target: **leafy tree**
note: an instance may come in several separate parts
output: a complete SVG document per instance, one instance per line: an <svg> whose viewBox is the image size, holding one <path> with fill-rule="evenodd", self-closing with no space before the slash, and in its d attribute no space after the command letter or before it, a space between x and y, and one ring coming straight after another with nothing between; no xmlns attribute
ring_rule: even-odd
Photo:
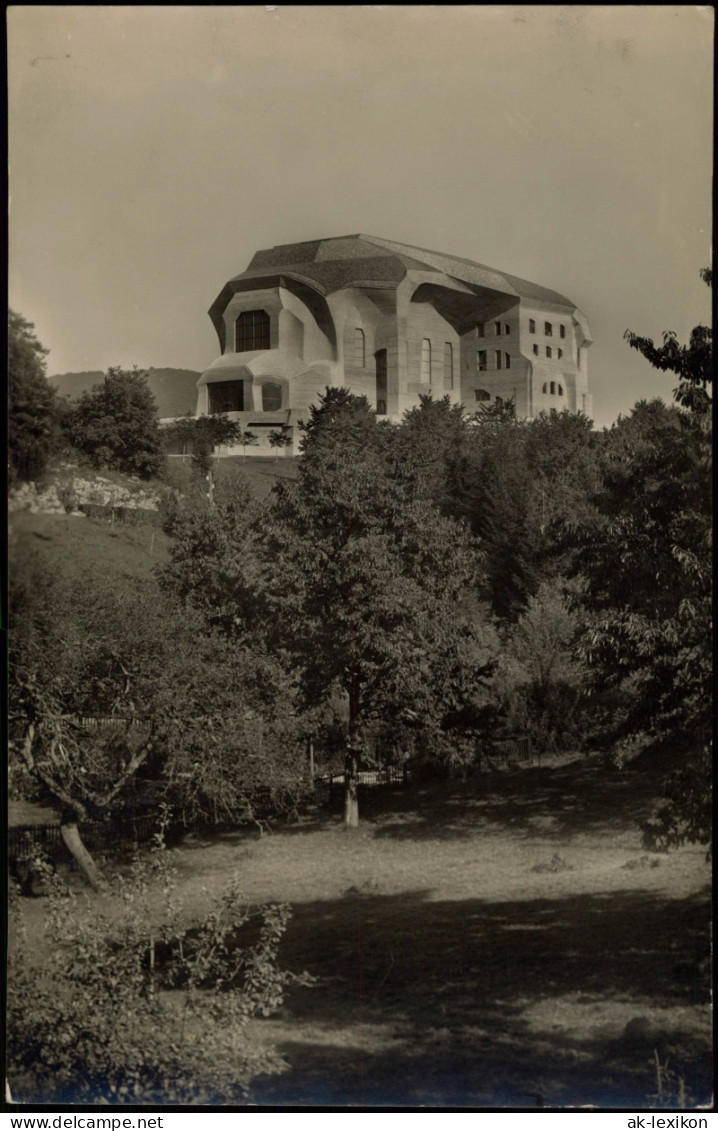
<svg viewBox="0 0 718 1131"><path fill-rule="evenodd" d="M76 403L66 426L69 438L74 448L95 466L113 469L149 479L160 471L163 461L162 445L154 397L147 383L147 374L137 369L129 371L115 367L109 369L104 381L83 394Z"/></svg>
<svg viewBox="0 0 718 1131"><path fill-rule="evenodd" d="M197 472L206 479L208 486L209 505L213 505L215 485L213 471L214 449L222 445L233 445L237 443L255 442L254 438L247 440L251 433L244 432L240 424L230 419L226 414L220 413L196 418L190 416L182 417L167 427L164 433L166 439L178 441L184 446L189 446L192 453L192 463Z"/></svg>
<svg viewBox="0 0 718 1131"><path fill-rule="evenodd" d="M465 444L467 433L467 419L462 405L452 404L448 395L439 400L433 400L430 395L420 394L419 405L406 412L392 444L396 459L402 463L405 475L412 468L426 494L439 507L446 510L449 497L449 470L452 461Z"/></svg>
<svg viewBox="0 0 718 1131"><path fill-rule="evenodd" d="M466 528L443 516L402 475L387 453L386 432L364 399L330 388L305 427L304 456L297 481L277 485L266 544L268 561L275 564L273 584L283 645L296 662L307 702L326 700L337 687L348 699L348 723L345 820L349 826L358 823L357 764L362 724L389 716L410 717L438 730L448 715L480 697L482 680L491 665L470 617L465 616L459 600L477 570L476 552Z"/></svg>
<svg viewBox="0 0 718 1131"><path fill-rule="evenodd" d="M45 373L45 357L49 351L43 347L35 335L34 326L20 314L11 310L9 314L8 337L9 416L8 427L9 465L11 479L30 481L42 478L49 457L59 445L59 407L56 393L47 380Z"/></svg>
<svg viewBox="0 0 718 1131"><path fill-rule="evenodd" d="M618 421L607 438L607 463L602 491L597 499L597 518L583 530L577 565L588 581L586 593L592 617L585 650L600 688L615 690L613 734L647 735L669 741L686 754L685 765L672 780L667 804L645 830L648 843L664 847L690 839L706 842L711 834L705 820L705 797L709 790L704 753L711 740L712 654L711 642L712 516L709 367L710 331L700 327L693 331L688 347L679 346L672 334L665 335L663 348L631 334L630 341L658 369L677 372L681 379L673 397L682 408L667 408L659 401L638 403L630 417Z"/></svg>
<svg viewBox="0 0 718 1131"><path fill-rule="evenodd" d="M652 339L643 337L627 329L624 336L631 348L638 350L655 369L675 373L679 379L679 383L673 394L677 403L698 415L709 415L712 403L710 389L713 379L712 354L712 332L710 328L700 325L692 330L688 345L681 345L674 331L664 331L662 346L656 346ZM708 286L712 286L712 269L706 268L701 270L701 277Z"/></svg>
<svg viewBox="0 0 718 1131"><path fill-rule="evenodd" d="M513 416L512 405L494 407L476 418L463 447L455 453L450 472L453 514L469 523L485 555L488 595L494 614L502 620L515 621L540 583L539 556L541 543L540 514L534 502L534 475L528 462L526 448L526 426Z"/></svg>
<svg viewBox="0 0 718 1131"><path fill-rule="evenodd" d="M247 906L235 875L203 916L189 922L176 896L176 872L159 833L151 854L136 858L128 875L114 877L110 890L113 911L109 916L98 905L84 910L75 894L49 873L44 931L51 944L39 964L18 899L11 900L11 936L7 1017L8 1075L16 1102L89 1104L166 1103L200 1104L246 1102L255 1076L281 1072L287 1065L274 1049L258 1044L248 1029L253 1018L271 1015L281 1005L288 985L312 983L310 976L293 974L279 966L278 949L289 919L289 909L283 905Z"/></svg>
<svg viewBox="0 0 718 1131"><path fill-rule="evenodd" d="M576 652L581 625L570 595L554 580L541 583L537 594L529 599L525 610L515 626L506 644L496 686L505 702L511 728L528 730L539 749L565 748L577 745L582 740L585 723L585 706L582 701L585 684L585 672Z"/></svg>
<svg viewBox="0 0 718 1131"><path fill-rule="evenodd" d="M270 446L277 452L291 445L292 439L288 428L285 426L279 429L272 430L269 435Z"/></svg>

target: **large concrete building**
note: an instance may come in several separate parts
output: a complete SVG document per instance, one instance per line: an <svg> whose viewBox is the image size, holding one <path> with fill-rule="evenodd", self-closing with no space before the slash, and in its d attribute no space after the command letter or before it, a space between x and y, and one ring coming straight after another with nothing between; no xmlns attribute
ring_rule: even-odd
<svg viewBox="0 0 718 1131"><path fill-rule="evenodd" d="M513 399L519 416L529 418L553 408L592 415L586 356L591 339L586 318L571 301L556 292L471 261L366 235L355 235L280 246L257 252L246 271L227 282L209 311L219 338L221 354L199 378L196 415L226 412L259 439L246 454L267 455L271 433L282 430L287 439L287 454L298 452L301 435L298 425L328 386L339 386L366 397L380 417L396 421L419 401L419 394L446 395L472 412L482 403Z"/></svg>

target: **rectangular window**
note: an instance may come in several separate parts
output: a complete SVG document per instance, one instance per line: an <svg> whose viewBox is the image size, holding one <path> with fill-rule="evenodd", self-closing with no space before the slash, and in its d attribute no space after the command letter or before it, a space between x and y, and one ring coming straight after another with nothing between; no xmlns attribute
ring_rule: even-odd
<svg viewBox="0 0 718 1131"><path fill-rule="evenodd" d="M502 354L500 350L495 351L496 363L496 368L501 371L502 365Z"/></svg>
<svg viewBox="0 0 718 1131"><path fill-rule="evenodd" d="M505 353L505 366L506 370L511 368L511 357L509 353Z"/></svg>
<svg viewBox="0 0 718 1131"><path fill-rule="evenodd" d="M545 336L550 337L552 336L552 324L549 322L545 322L544 326L544 330Z"/></svg>
<svg viewBox="0 0 718 1131"><path fill-rule="evenodd" d="M563 356L563 351L560 347L559 349L558 347L557 354L558 359L561 359Z"/></svg>
<svg viewBox="0 0 718 1131"><path fill-rule="evenodd" d="M487 371L487 350L482 350L477 352L478 371Z"/></svg>
<svg viewBox="0 0 718 1131"><path fill-rule="evenodd" d="M548 358L552 358L552 348L550 347L546 347L546 357Z"/></svg>
<svg viewBox="0 0 718 1131"><path fill-rule="evenodd" d="M268 313L262 309L242 312L237 318L235 324L235 351L239 353L270 348L270 318Z"/></svg>
<svg viewBox="0 0 718 1131"><path fill-rule="evenodd" d="M560 337L565 340L566 333L565 329L565 325L561 324L559 328L560 332Z"/></svg>
<svg viewBox="0 0 718 1131"><path fill-rule="evenodd" d="M495 332L497 336L501 336L501 324L499 321L495 322Z"/></svg>
<svg viewBox="0 0 718 1131"><path fill-rule="evenodd" d="M504 324L504 331L505 335L509 336L511 331L510 329L510 325L508 324Z"/></svg>
<svg viewBox="0 0 718 1131"><path fill-rule="evenodd" d="M208 384L209 404L209 414L215 414L227 412L240 412L244 411L243 396L243 381L232 381L230 382L213 382Z"/></svg>
<svg viewBox="0 0 718 1131"><path fill-rule="evenodd" d="M431 346L430 339L424 338L422 341L421 364L421 370L420 379L422 384L431 384Z"/></svg>
<svg viewBox="0 0 718 1131"><path fill-rule="evenodd" d="M444 388L449 390L453 389L453 348L451 343L445 343L444 348Z"/></svg>
<svg viewBox="0 0 718 1131"><path fill-rule="evenodd" d="M538 344L534 344L533 347L533 352L535 356L539 356L539 348Z"/></svg>
<svg viewBox="0 0 718 1131"><path fill-rule="evenodd" d="M478 337L484 338L485 334L485 323L481 322L477 324L477 331Z"/></svg>
<svg viewBox="0 0 718 1131"><path fill-rule="evenodd" d="M530 319L529 322L529 332L531 333L535 333L536 331L536 323L534 319Z"/></svg>

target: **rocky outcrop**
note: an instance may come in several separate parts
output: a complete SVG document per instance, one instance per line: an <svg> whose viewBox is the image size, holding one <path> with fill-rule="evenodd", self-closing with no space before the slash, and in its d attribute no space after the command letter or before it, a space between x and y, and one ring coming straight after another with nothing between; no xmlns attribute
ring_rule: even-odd
<svg viewBox="0 0 718 1131"><path fill-rule="evenodd" d="M55 482L43 487L33 483L20 484L10 492L8 506L10 511L27 511L31 513L65 513L78 517L85 517L81 508L89 505L99 507L157 511L162 493L160 489L146 486L138 479L129 477L124 484L114 482L99 475L71 473L57 476Z"/></svg>

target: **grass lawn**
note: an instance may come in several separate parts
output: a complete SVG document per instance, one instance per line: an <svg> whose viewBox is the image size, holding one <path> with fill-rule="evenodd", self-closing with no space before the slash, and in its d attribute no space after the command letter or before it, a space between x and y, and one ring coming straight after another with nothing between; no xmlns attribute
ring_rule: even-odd
<svg viewBox="0 0 718 1131"><path fill-rule="evenodd" d="M582 760L562 767L518 770L476 781L365 793L361 829L345 833L338 813L319 811L261 838L251 830L183 841L177 855L180 892L187 908L198 912L238 869L250 901L287 901L294 913L280 953L284 965L316 975L316 985L292 990L278 1016L254 1024L255 1039L276 1044L291 1066L285 1074L256 1081L253 1102L271 1105L467 1106L649 1108L656 1085L655 1057L683 1079L687 1107L708 1103L711 1095L711 1022L708 999L710 868L702 848L685 848L661 857L643 851L636 822L652 802L650 776L634 768L611 772ZM40 916L42 900L26 901L31 917Z"/></svg>
<svg viewBox="0 0 718 1131"><path fill-rule="evenodd" d="M111 575L139 578L149 576L153 567L165 561L170 540L161 530L146 526L127 526L67 515L23 512L10 513L8 525L9 557L13 568L22 569L23 561L34 555L39 556L53 572L60 570L64 562L83 562L96 571L103 571Z"/></svg>

